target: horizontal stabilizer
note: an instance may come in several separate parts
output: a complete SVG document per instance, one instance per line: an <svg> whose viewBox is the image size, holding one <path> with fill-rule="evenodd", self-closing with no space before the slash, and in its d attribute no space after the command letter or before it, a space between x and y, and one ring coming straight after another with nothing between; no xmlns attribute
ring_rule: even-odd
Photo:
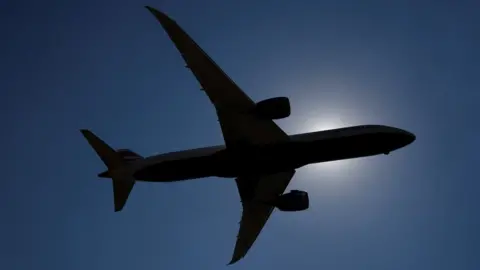
<svg viewBox="0 0 480 270"><path fill-rule="evenodd" d="M136 181L128 170L128 161L132 159L138 159L142 157L130 150L123 149L116 151L99 138L89 130L82 129L81 132L88 142L108 168L108 171L100 174L99 177L104 177L111 178L113 183L114 205L115 212L122 210Z"/></svg>
<svg viewBox="0 0 480 270"><path fill-rule="evenodd" d="M113 149L102 140L90 131L82 128L81 132L88 142L108 168L110 170L124 166L123 158Z"/></svg>
<svg viewBox="0 0 480 270"><path fill-rule="evenodd" d="M133 188L135 184L135 180L128 176L126 177L118 177L112 178L113 182L114 204L114 211L117 212L122 210L125 205L130 193Z"/></svg>

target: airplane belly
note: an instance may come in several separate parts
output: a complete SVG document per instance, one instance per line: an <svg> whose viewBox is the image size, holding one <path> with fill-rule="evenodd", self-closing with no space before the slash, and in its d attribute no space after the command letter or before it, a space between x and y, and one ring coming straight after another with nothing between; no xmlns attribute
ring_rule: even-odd
<svg viewBox="0 0 480 270"><path fill-rule="evenodd" d="M375 155L385 152L381 136L358 136L347 138L338 138L306 142L292 142L258 146L245 145L235 149L231 148L218 151L210 155L159 162L140 169L133 175L137 180L157 182L170 182L209 177L235 178L240 176L270 174L299 168L307 164Z"/></svg>
<svg viewBox="0 0 480 270"><path fill-rule="evenodd" d="M230 178L249 175L257 175L275 173L281 171L298 168L296 160L289 155L291 151L286 151L285 146L275 145L268 146L254 147L246 147L239 149L227 150L216 153L214 156L216 167L214 171L215 176Z"/></svg>
<svg viewBox="0 0 480 270"><path fill-rule="evenodd" d="M160 182L171 182L210 177L234 178L243 175L261 174L266 173L277 172L279 168L286 169L285 162L282 162L280 156L266 151L228 151L224 150L208 156L178 160L165 161L153 164L140 169L134 174L135 179L143 181Z"/></svg>
<svg viewBox="0 0 480 270"><path fill-rule="evenodd" d="M150 165L140 169L134 173L134 176L137 180L153 182L168 182L181 181L215 176L215 164L211 163L214 161L208 156L184 159L165 161Z"/></svg>

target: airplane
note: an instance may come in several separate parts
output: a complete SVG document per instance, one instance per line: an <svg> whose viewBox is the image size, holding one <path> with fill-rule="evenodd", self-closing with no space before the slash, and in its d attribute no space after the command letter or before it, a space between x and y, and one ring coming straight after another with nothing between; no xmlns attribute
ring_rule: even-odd
<svg viewBox="0 0 480 270"><path fill-rule="evenodd" d="M229 265L235 263L244 257L250 249L272 213L276 209L287 212L302 211L310 207L308 192L297 190L285 192L297 169L309 164L387 154L412 143L417 136L403 129L382 125L364 125L292 135L288 135L273 121L289 117L291 112L290 102L287 97L276 97L256 102L244 93L178 24L164 13L149 6L146 6L162 26L186 63L186 67L191 71L215 108L224 139L224 145L219 145L144 157L128 149L113 149L88 129L82 129L81 133L108 168L99 177L112 179L114 198L114 212L122 210L136 181L157 182L167 182L182 181L209 177L234 178L236 183L243 211L234 251Z"/></svg>

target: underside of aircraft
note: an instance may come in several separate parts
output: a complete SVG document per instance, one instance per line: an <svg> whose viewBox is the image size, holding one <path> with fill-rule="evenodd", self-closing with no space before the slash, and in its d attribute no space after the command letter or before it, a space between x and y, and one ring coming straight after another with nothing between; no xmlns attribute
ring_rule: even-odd
<svg viewBox="0 0 480 270"><path fill-rule="evenodd" d="M243 210L233 256L229 264L233 264L245 256L250 249L268 220L274 209L290 212L307 210L310 204L308 192L297 190L285 192L297 169L307 164L390 153L415 141L415 135L407 131L393 127L377 125L365 125L288 136L274 121L288 117L292 114L288 97L275 97L257 102L248 97L178 24L164 13L149 6L145 7L152 13L164 29L215 108L224 139L224 145L213 146L144 157L128 149L114 149L86 128L80 131L105 164L108 170L100 173L99 177L112 179L113 184L115 212L122 210L136 181L163 182L170 182L212 177L234 178L237 186Z"/></svg>

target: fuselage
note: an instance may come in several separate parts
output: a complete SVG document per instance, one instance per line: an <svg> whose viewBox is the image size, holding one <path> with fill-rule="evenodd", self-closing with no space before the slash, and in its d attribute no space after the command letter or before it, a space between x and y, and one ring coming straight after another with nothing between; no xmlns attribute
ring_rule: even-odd
<svg viewBox="0 0 480 270"><path fill-rule="evenodd" d="M235 149L227 148L221 145L194 149L151 156L131 163L132 172L135 179L141 181L164 182L179 181L213 176L217 177L232 178L242 176L269 174L292 169L296 169L309 164L370 156L381 154L387 154L409 144L415 140L415 136L411 133L397 128L378 125L364 125L337 129L292 135L287 142L262 145L243 145Z"/></svg>

